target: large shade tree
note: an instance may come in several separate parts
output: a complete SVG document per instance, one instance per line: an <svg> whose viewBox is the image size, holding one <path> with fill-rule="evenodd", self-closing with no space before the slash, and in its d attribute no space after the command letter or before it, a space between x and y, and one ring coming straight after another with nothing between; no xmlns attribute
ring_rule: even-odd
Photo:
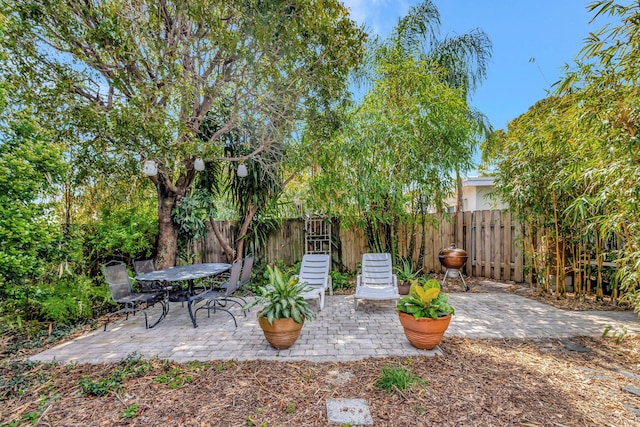
<svg viewBox="0 0 640 427"><path fill-rule="evenodd" d="M425 214L430 206L440 206L454 179L456 172L468 170L472 167L472 154L481 130L481 121L477 120L478 114L469 107L468 97L486 75L486 66L491 53L491 45L486 35L480 29L458 36L439 38L440 18L437 9L431 1L424 1L410 9L407 15L401 18L389 38L371 43L368 47L367 60L356 80L368 91L361 102L348 113L348 120L342 132L331 139L318 161L324 172L316 175L314 183L319 198L328 208L356 219L367 235L370 249L394 252L394 227L412 211Z"/></svg>
<svg viewBox="0 0 640 427"><path fill-rule="evenodd" d="M86 164L88 158L96 172L109 170L112 178L116 170L123 179L130 179L147 159L159 165L157 175L150 177L156 188L158 200L158 266L165 267L175 264L178 227L171 212L189 192L196 176L195 159L218 160L225 158L223 136L248 124L254 129L251 148L242 158L250 158L277 149L280 143L292 134L306 115L317 115L332 107L345 90L345 78L350 68L360 60L364 34L348 17L347 10L335 0L317 1L248 0L233 2L221 0L182 1L131 0L43 2L42 1L4 1L0 11L7 21L6 40L11 55L0 71L13 79L19 90L21 104L32 104L40 119L61 132L72 135L77 144L76 155ZM207 113L219 111L230 105L231 109L213 133L203 142L201 126Z"/></svg>

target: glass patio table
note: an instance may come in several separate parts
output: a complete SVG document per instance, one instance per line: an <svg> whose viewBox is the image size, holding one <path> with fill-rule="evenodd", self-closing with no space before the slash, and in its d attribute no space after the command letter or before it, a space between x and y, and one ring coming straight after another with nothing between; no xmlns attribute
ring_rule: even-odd
<svg viewBox="0 0 640 427"><path fill-rule="evenodd" d="M194 280L197 279L216 276L227 271L231 268L231 264L223 263L205 263L201 264L194 264L178 266L138 275L134 278L138 281L180 282L187 282L187 287L186 294L171 301L184 301L188 302L188 312L194 327L197 327L195 317L192 308L192 304L197 296L194 290Z"/></svg>

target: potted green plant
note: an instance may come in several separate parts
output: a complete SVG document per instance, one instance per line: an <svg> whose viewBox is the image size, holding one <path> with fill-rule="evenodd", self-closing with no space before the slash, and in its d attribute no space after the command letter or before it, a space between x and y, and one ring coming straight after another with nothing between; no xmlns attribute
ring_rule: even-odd
<svg viewBox="0 0 640 427"><path fill-rule="evenodd" d="M407 339L415 347L421 349L432 349L440 343L445 332L449 325L452 316L455 312L454 308L448 303L448 296L440 291L440 284L434 279L428 279L424 284L414 280L407 296L400 298L396 308Z"/></svg>
<svg viewBox="0 0 640 427"><path fill-rule="evenodd" d="M408 295L411 284L411 281L418 279L418 273L413 271L412 264L410 260L403 260L401 264L394 267L394 273L396 274L398 281L398 293L401 295Z"/></svg>
<svg viewBox="0 0 640 427"><path fill-rule="evenodd" d="M306 282L300 283L298 277L285 275L278 267L267 266L267 276L268 280L266 285L257 287L255 299L244 307L245 310L259 304L263 307L257 314L259 324L263 331L266 339L274 348L283 349L291 347L298 338L305 320L311 320L315 317L315 313L308 305L303 295L307 290Z"/></svg>

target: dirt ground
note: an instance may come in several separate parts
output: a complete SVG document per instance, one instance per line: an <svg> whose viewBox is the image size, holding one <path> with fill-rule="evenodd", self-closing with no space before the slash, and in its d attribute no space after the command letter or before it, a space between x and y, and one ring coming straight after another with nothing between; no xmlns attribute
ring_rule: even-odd
<svg viewBox="0 0 640 427"><path fill-rule="evenodd" d="M451 338L446 336L441 346L444 357L384 358L345 363L331 363L254 361L244 362L215 361L180 364L159 360L144 361L134 357L117 365L77 365L27 364L21 361L28 353L5 357L0 365L0 426L323 426L328 425L326 403L329 398L365 398L376 426L640 426L640 336L624 336L619 343L614 337L527 341L515 340L478 340ZM472 292L500 291L518 293L570 309L621 309L607 301L559 299L539 296L516 284L487 284L472 282ZM383 368L395 368L417 375L423 382L407 390L383 391L375 383L381 378ZM461 285L449 283L447 293L462 290Z"/></svg>

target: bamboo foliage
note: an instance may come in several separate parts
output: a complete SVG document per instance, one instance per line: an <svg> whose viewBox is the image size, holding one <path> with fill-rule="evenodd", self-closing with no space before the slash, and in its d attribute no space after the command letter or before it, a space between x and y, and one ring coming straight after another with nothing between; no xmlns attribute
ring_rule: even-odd
<svg viewBox="0 0 640 427"><path fill-rule="evenodd" d="M496 134L486 152L492 154L497 172L496 184L503 198L526 226L528 259L531 263L532 276L541 292L554 291L559 298L565 294L563 275L571 272L578 295L589 294L593 289L600 300L609 292L614 300L623 299L630 301L640 313L640 299L637 292L640 270L640 136L640 67L640 20L640 3L621 4L608 0L592 2L588 7L595 19L602 15L609 15L611 22L589 35L574 65L568 68L565 79L559 83L553 96L538 102L526 113L509 123L507 132Z"/></svg>

